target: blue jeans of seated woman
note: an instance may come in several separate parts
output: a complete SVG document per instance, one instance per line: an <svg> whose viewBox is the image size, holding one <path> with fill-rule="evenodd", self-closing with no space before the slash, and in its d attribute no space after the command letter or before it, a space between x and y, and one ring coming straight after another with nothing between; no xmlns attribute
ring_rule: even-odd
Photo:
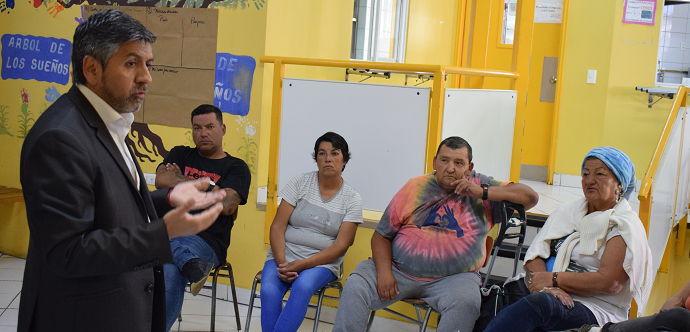
<svg viewBox="0 0 690 332"><path fill-rule="evenodd" d="M572 328L578 328L586 324L597 324L596 318L590 310L581 303L574 301L574 309L567 309L561 302L552 295L547 293L533 293L500 311L496 317L492 320L484 332L501 331L560 331Z"/></svg>
<svg viewBox="0 0 690 332"><path fill-rule="evenodd" d="M337 277L329 269L321 267L317 267L301 271L296 279L291 283L282 281L278 276L277 265L273 259L265 262L261 277L260 295L261 299L261 324L263 332L297 331L304 319L311 298L315 291L324 287ZM284 309L282 305L282 300L289 289L291 292Z"/></svg>
<svg viewBox="0 0 690 332"><path fill-rule="evenodd" d="M171 248L173 256L173 264L165 264L164 267L166 298L166 319L167 327L166 331L169 331L180 314L184 298L185 285L189 282L181 273L182 266L190 259L195 258L200 258L217 266L219 262L214 250L200 237L195 235L194 236L180 237L170 240Z"/></svg>

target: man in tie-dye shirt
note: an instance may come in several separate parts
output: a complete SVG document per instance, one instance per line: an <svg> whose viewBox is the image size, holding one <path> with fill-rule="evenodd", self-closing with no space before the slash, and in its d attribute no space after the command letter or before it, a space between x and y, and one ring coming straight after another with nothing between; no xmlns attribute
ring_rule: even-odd
<svg viewBox="0 0 690 332"><path fill-rule="evenodd" d="M522 204L527 210L537 204L538 196L530 187L510 182L502 182L473 171L472 150L469 144L461 137L450 137L441 142L434 160L434 173L413 178L406 183L392 199L382 217L371 240L373 259L360 262L347 280L340 303L333 331L365 331L369 310L378 310L404 298L418 298L424 300L433 308L443 314L436 331L471 331L478 316L481 299L479 290L480 280L478 271L488 254L485 248L487 234L493 226L495 218L499 218L499 202L504 200Z"/></svg>

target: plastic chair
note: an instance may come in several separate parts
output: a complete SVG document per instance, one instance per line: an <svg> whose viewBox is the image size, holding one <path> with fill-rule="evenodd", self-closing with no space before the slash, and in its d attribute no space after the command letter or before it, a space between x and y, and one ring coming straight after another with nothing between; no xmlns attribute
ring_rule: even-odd
<svg viewBox="0 0 690 332"><path fill-rule="evenodd" d="M501 210L501 221L499 233L496 240L493 245L493 251L487 274L484 279L482 287L485 287L491 273L495 259L500 249L515 251L515 258L513 276L515 276L526 232L526 212L522 205L506 201L502 201L500 206ZM432 312L440 313L428 305L425 301L418 299L407 298L400 301L411 305L415 308L417 319L413 318L388 308L381 309L418 325L420 328L420 332L425 332ZM372 310L368 322L366 331L369 332L375 317L376 310ZM518 245L503 243L504 239L512 239L513 237L518 239ZM507 233L507 230L512 227L521 227L519 233ZM423 309L425 313L423 318L421 313ZM513 217L516 212L518 217Z"/></svg>
<svg viewBox="0 0 690 332"><path fill-rule="evenodd" d="M315 312L313 332L317 332L321 312L322 302L324 298L336 300L339 300L343 287L341 280L343 276L343 262L340 263L338 277L322 288L316 291L313 296L317 296L318 300L316 305L309 304L309 307L316 308L316 314ZM255 298L260 298L260 294L257 290L257 286L261 281L261 276L262 270L255 275L253 283L249 302L249 306L245 326L245 332L249 332L250 323L251 321L254 302ZM338 289L338 297L326 295L325 291L329 289Z"/></svg>

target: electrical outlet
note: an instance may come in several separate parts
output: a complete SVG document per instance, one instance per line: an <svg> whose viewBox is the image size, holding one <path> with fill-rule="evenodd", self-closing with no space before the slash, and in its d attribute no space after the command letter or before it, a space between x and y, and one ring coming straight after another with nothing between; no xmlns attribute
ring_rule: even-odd
<svg viewBox="0 0 690 332"><path fill-rule="evenodd" d="M685 50L686 46L685 48L685 41L684 41L680 43L680 50Z"/></svg>
<svg viewBox="0 0 690 332"><path fill-rule="evenodd" d="M156 174L150 173L144 173L144 177L147 184L148 185L155 185L155 182Z"/></svg>

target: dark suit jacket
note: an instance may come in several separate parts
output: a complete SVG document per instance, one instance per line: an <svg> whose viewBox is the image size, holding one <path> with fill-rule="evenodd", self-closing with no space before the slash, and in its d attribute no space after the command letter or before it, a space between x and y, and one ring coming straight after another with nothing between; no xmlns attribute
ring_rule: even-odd
<svg viewBox="0 0 690 332"><path fill-rule="evenodd" d="M101 118L77 87L73 86L68 93L62 96L40 116L26 138L21 151L20 177L26 204L30 235L30 240L19 309L18 331L165 331L165 291L162 265L173 261L164 221L158 218L141 170L134 160L142 183L137 189L121 154ZM165 201L165 191L153 194L154 198Z"/></svg>

